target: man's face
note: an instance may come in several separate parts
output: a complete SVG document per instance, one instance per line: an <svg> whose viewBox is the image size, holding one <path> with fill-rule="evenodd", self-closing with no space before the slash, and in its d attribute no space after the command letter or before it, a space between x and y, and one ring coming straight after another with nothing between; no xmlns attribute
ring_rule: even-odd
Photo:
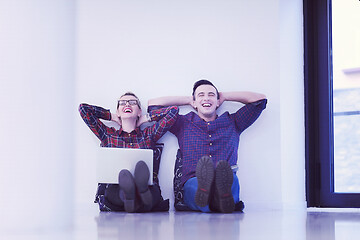
<svg viewBox="0 0 360 240"><path fill-rule="evenodd" d="M216 110L219 105L219 101L217 97L217 93L215 88L213 86L209 85L200 85L200 86L196 88L194 95L195 99L193 102L193 107L197 110L200 117L204 116L209 117L210 117L216 114Z"/></svg>
<svg viewBox="0 0 360 240"><path fill-rule="evenodd" d="M139 103L137 99L133 96L124 96L119 99L119 106L117 110L117 114L121 119L132 118L136 118L140 117L141 113L141 110L138 105Z"/></svg>

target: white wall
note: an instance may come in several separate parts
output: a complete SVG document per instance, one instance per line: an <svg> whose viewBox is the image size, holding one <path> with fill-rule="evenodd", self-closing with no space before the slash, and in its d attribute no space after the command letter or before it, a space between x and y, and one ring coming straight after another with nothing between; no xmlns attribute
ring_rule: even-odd
<svg viewBox="0 0 360 240"><path fill-rule="evenodd" d="M42 230L46 228L62 229L71 225L74 197L73 193L74 155L75 144L74 137L74 101L75 97L74 36L75 6L71 0L48 1L44 0L2 0L0 4L0 97L2 111L0 122L0 190L1 194L0 203L0 230L12 232L17 232L20 227L23 231Z"/></svg>
<svg viewBox="0 0 360 240"><path fill-rule="evenodd" d="M139 95L145 110L147 99L167 95L190 95L193 83L197 80L205 78L214 82L220 91L249 90L266 94L269 100L267 108L255 124L242 134L239 149L239 176L241 183L241 197L249 209L262 208L305 207L304 155L303 74L302 0L223 1L217 0L151 1L77 0L77 60L76 103L85 102L98 105L115 110L117 98L129 89ZM96 190L95 169L96 150L99 142L78 115L75 120L76 126L76 202L83 205L88 204L96 208L96 204L91 204ZM166 143L160 170L160 181L164 197L171 199L173 205L172 182L174 161L177 148L176 138L168 132L161 140ZM233 112L241 105L233 103L225 103L218 112L228 110ZM184 113L190 109L184 108L180 111Z"/></svg>
<svg viewBox="0 0 360 240"><path fill-rule="evenodd" d="M265 93L269 100L268 106L256 123L242 134L239 150L239 177L241 181L241 195L248 209L263 208L300 208L305 206L304 149L302 0L216 1L141 1L81 0L75 1L17 0L1 0L0 6L0 99L3 114L0 120L0 190L2 194L0 201L0 231L16 231L16 226L21 225L23 229L62 228L71 224L73 207L80 205L97 209L96 205L92 203L96 188L95 171L95 156L99 142L83 122L76 109L80 101L96 104L115 110L116 98L125 91L132 90L140 96L145 109L147 99L165 95L190 95L193 82L204 77L214 82L221 91L247 90ZM176 138L169 133L160 140L166 143L160 171L160 179L164 197L173 200L172 189L173 168L177 144ZM236 110L240 105L233 103L224 103L219 112ZM190 109L182 108L182 114Z"/></svg>
<svg viewBox="0 0 360 240"><path fill-rule="evenodd" d="M71 225L73 206L97 208L92 202L96 190L95 171L95 156L99 142L82 121L76 109L80 101L96 104L115 110L116 98L125 91L132 90L140 96L145 109L147 99L165 95L190 95L193 82L204 77L214 82L221 91L248 90L265 93L269 100L268 106L256 123L242 134L239 152L239 177L241 181L241 195L248 209L263 208L301 208L305 206L304 147L302 0L266 0L250 1L210 0L158 1L80 0L76 2L68 0L1 0L0 5L0 99L2 106L2 114L0 120L0 172L0 231L16 232L19 225L24 230L67 227ZM172 188L173 167L177 145L176 138L169 133L160 140L166 143L161 165L160 178L163 195L173 201ZM219 111L234 111L241 105L233 103L225 103ZM182 108L182 114L190 109Z"/></svg>
<svg viewBox="0 0 360 240"><path fill-rule="evenodd" d="M304 100L303 49L303 31L301 30L303 25L303 20L302 13L298 10L302 10L302 1L293 1L281 0L280 4L280 103L281 147L282 193L283 203L285 208L302 208L306 207L305 192L305 131L304 110L303 112Z"/></svg>

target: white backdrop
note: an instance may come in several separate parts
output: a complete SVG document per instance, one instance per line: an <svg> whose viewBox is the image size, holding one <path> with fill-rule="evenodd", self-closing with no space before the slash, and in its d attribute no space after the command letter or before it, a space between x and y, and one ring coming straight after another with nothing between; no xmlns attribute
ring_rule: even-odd
<svg viewBox="0 0 360 240"><path fill-rule="evenodd" d="M239 152L239 176L241 183L241 197L249 209L261 209L297 208L305 206L304 143L302 0L260 0L256 1L206 0L161 1L157 0L75 0L0 0L0 100L2 105L0 145L0 191L2 195L0 202L0 230L16 231L18 223L25 229L50 227L55 228L70 226L74 207L97 208L93 201L96 188L95 171L95 157L99 142L83 122L76 108L82 101L115 110L117 98L126 91L131 90L140 96L145 111L147 99L167 95L190 95L193 83L203 78L213 81L221 91L246 90L265 93L269 100L268 106L256 123L242 134ZM173 168L177 146L176 138L168 133L160 140L166 144L161 163L160 180L164 196L173 202L172 188ZM233 112L242 105L233 103L224 103L219 112L227 110ZM180 112L184 113L190 109L182 108Z"/></svg>
<svg viewBox="0 0 360 240"><path fill-rule="evenodd" d="M248 207L265 208L281 208L289 197L289 205L304 206L304 186L303 105L302 48L302 8L301 1L204 1L113 1L79 0L78 4L77 33L77 102L96 104L115 111L116 99L123 93L129 90L134 92L140 97L145 111L149 99L160 96L173 95L190 95L193 83L197 80L204 78L214 82L220 91L246 90L265 93L269 100L268 106L256 123L242 134L239 151L239 176L241 183L241 197ZM77 177L77 201L83 204L92 200L96 189L95 174L95 161L96 151L99 141L78 117L77 122ZM177 146L176 138L168 132L160 141L165 143L160 172L160 180L164 197L173 200L172 189L173 168ZM225 103L218 112L228 111L233 112L241 106L240 104ZM287 191L294 191L297 195L288 196ZM180 112L185 113L190 109L184 108ZM287 121L288 117L292 117L292 122ZM291 154L286 150L291 146Z"/></svg>
<svg viewBox="0 0 360 240"><path fill-rule="evenodd" d="M70 0L53 1L35 0L0 0L0 99L2 110L0 121L0 221L0 230L17 232L19 227L26 232L32 229L52 228L56 229L70 227L74 208L74 182L75 140L74 127L75 89L74 85L75 79L75 4Z"/></svg>

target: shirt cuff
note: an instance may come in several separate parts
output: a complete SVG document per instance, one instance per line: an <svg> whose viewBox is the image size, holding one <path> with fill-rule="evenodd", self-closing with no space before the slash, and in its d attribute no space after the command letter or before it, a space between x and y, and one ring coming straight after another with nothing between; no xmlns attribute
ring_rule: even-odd
<svg viewBox="0 0 360 240"><path fill-rule="evenodd" d="M261 99L263 100L259 100L255 102L251 103L250 104L254 106L261 106L262 109L265 109L267 104L267 99Z"/></svg>

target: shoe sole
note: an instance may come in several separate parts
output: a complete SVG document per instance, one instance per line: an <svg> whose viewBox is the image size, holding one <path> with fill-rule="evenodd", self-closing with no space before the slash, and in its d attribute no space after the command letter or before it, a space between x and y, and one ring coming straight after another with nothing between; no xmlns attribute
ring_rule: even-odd
<svg viewBox="0 0 360 240"><path fill-rule="evenodd" d="M208 157L202 157L199 161L196 168L196 175L198 183L198 187L196 192L195 195L195 202L197 206L202 207L209 205L209 199L211 188L214 178L214 168L212 160Z"/></svg>
<svg viewBox="0 0 360 240"><path fill-rule="evenodd" d="M139 161L136 165L134 173L135 183L138 190L140 194L140 197L144 205L149 206L153 205L152 204L152 195L148 187L148 183L150 175L149 169L145 162L143 161Z"/></svg>
<svg viewBox="0 0 360 240"><path fill-rule="evenodd" d="M134 179L131 173L127 170L121 170L119 174L119 183L120 189L122 189L123 190L125 195L124 206L126 212L134 212L135 210L135 198L136 194L135 185Z"/></svg>
<svg viewBox="0 0 360 240"><path fill-rule="evenodd" d="M231 189L233 182L233 173L230 166L229 165L226 161L220 161L217 165L216 169L215 170L215 184L216 190L219 195L219 203L220 211L224 213L230 213L234 211L235 207L234 199L232 195Z"/></svg>

